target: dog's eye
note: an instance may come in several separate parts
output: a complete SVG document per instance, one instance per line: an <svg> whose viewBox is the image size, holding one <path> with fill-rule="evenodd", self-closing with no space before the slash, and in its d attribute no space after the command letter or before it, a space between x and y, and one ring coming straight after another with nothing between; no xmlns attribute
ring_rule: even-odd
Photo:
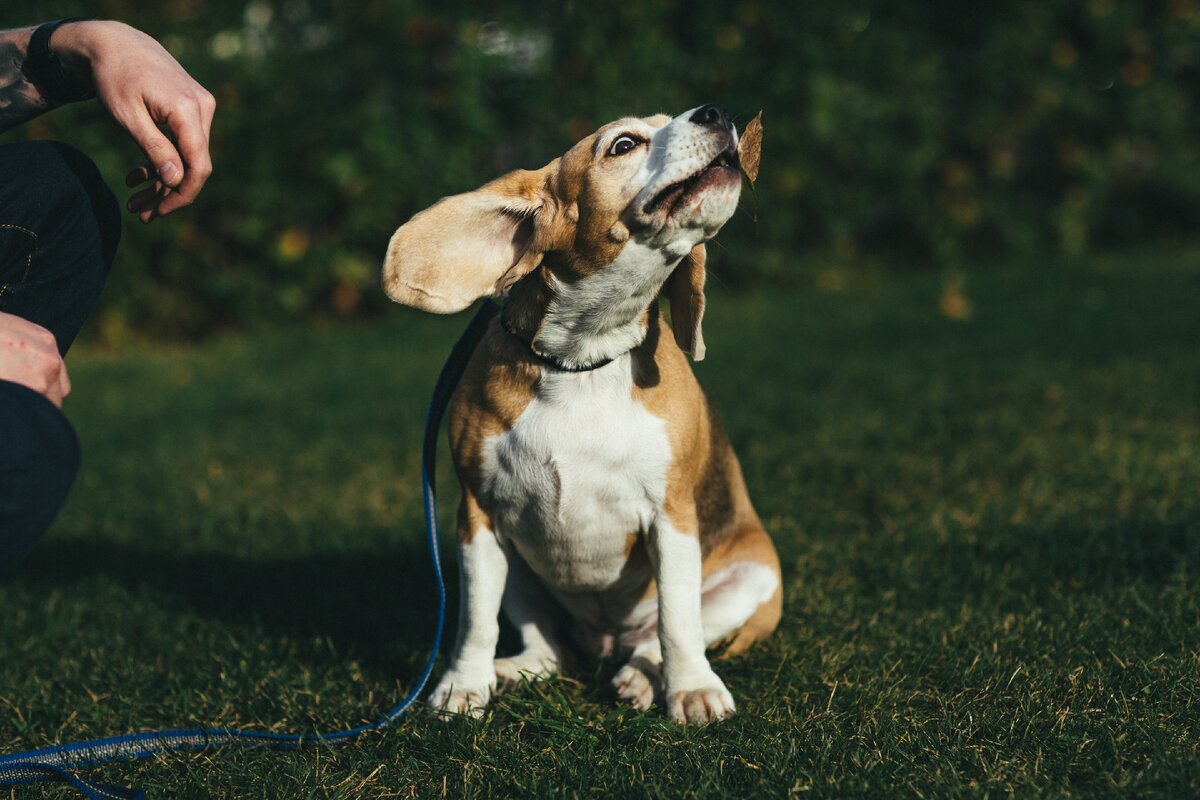
<svg viewBox="0 0 1200 800"><path fill-rule="evenodd" d="M608 153L611 156L621 155L637 147L642 141L630 135L622 135L615 140L610 147Z"/></svg>

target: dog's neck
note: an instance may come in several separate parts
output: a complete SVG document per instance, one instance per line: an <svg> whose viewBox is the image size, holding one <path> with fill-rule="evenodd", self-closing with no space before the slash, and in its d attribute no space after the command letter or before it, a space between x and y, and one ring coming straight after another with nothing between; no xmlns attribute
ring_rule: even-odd
<svg viewBox="0 0 1200 800"><path fill-rule="evenodd" d="M606 363L639 346L647 337L651 306L674 265L657 251L631 244L625 248L613 263L604 269L570 280L558 277L550 259L514 286L506 301L505 322L510 332L525 341L536 356L569 370L583 370Z"/></svg>

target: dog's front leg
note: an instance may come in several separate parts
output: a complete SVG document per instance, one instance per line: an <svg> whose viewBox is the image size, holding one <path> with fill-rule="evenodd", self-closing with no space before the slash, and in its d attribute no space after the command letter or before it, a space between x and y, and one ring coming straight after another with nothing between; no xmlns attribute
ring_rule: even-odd
<svg viewBox="0 0 1200 800"><path fill-rule="evenodd" d="M482 516L469 498L464 497L464 508L460 510L458 557L460 581L460 603L457 639L450 666L429 697L428 703L443 714L468 714L479 718L494 691L497 679L494 663L499 634L499 615L508 569L508 557L493 530L481 520Z"/></svg>
<svg viewBox="0 0 1200 800"><path fill-rule="evenodd" d="M701 613L701 586L702 556L698 533L698 524L693 510L682 529L664 515L653 525L650 538L658 592L659 617L658 632L662 651L664 691L669 718L677 722L702 724L731 715L735 709L732 697L707 660Z"/></svg>

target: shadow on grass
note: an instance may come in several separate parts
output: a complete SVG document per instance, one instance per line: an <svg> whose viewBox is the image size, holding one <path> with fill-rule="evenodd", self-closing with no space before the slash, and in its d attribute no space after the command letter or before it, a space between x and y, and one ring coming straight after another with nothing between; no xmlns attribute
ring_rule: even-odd
<svg viewBox="0 0 1200 800"><path fill-rule="evenodd" d="M45 541L13 580L46 591L106 578L135 595L153 594L163 600L136 599L137 605L159 603L233 626L257 628L269 635L298 638L327 637L342 655L393 668L398 658L423 658L430 644L436 623L437 595L428 553L420 546L389 547L386 551L328 552L297 557L246 558L218 553L176 553L136 548L117 543ZM451 557L446 578L449 603L446 634L452 644L457 589Z"/></svg>
<svg viewBox="0 0 1200 800"><path fill-rule="evenodd" d="M213 620L232 629L260 631L267 636L306 640L329 639L342 659L353 658L365 666L385 673L408 676L418 670L430 650L436 625L437 595L428 553L422 545L388 547L387 551L331 552L299 557L249 558L210 552L189 554L149 550L118 543L51 541L42 543L12 581L42 594L64 589L78 596L101 581L117 585L136 607L157 606ZM621 665L611 660L593 661L572 653L569 673L579 681L585 699L595 703L611 704L608 681ZM458 583L453 550L441 552L447 596L447 614L441 649L443 662L452 649L457 627ZM499 656L520 651L520 634L502 618ZM543 687L537 696L566 690ZM523 692L515 694L519 706Z"/></svg>

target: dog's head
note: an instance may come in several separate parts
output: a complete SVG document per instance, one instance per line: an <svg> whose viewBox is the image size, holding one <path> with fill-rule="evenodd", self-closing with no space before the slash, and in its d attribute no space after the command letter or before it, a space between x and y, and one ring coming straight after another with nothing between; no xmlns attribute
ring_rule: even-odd
<svg viewBox="0 0 1200 800"><path fill-rule="evenodd" d="M393 234L384 262L383 281L386 292L395 301L439 314L460 311L482 296L501 294L539 266L552 303L571 304L570 313L587 317L571 329L599 333L607 326L627 324L662 290L670 299L676 341L696 358L704 357L700 324L704 302L704 242L715 235L736 209L742 181L737 166L737 134L725 111L708 104L674 117L627 118L604 126L540 170L512 172L471 192L446 198L416 215Z"/></svg>

